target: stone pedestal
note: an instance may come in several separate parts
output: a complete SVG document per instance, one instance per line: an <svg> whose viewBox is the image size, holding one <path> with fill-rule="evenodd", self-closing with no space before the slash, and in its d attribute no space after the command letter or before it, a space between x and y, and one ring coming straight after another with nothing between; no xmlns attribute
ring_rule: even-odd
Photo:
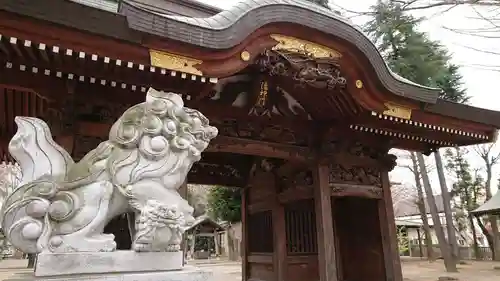
<svg viewBox="0 0 500 281"><path fill-rule="evenodd" d="M190 169L218 132L200 112L185 107L181 95L149 89L144 102L127 109L111 128L108 141L102 143L75 164L69 153L54 141L48 126L43 120L30 117L15 117L18 131L9 144L9 151L21 168L23 176L21 183L6 201L0 222L8 240L17 248L28 253L40 253L34 274L19 275L10 280L43 281L55 280L168 281L207 281L212 274L192 268L183 268L183 252L179 251L184 231L194 220L192 206L178 194L177 189L185 180ZM129 225L133 237L131 250L110 252L117 249L113 234L103 234L103 227L116 217L128 213L132 208L136 214L134 222Z"/></svg>
<svg viewBox="0 0 500 281"><path fill-rule="evenodd" d="M122 273L147 272L181 270L183 266L182 252L145 252L123 251L117 251L115 252L86 252L64 253L46 253L38 255L37 263L35 269L35 276L40 277L56 276L78 274L89 274Z"/></svg>
<svg viewBox="0 0 500 281"><path fill-rule="evenodd" d="M42 277L37 277L32 274L25 273L23 274L17 274L8 279L4 279L4 281L218 281L212 279L212 272L187 267L181 270L175 271L140 272L138 273L120 273L98 274L75 274L62 276Z"/></svg>
<svg viewBox="0 0 500 281"><path fill-rule="evenodd" d="M193 267L183 267L182 252L149 252L118 251L114 252L90 252L68 253L49 253L39 254L34 274L30 273L19 274L7 280L11 281L98 281L102 280L109 281L207 281L211 280L212 273L205 270L203 271Z"/></svg>

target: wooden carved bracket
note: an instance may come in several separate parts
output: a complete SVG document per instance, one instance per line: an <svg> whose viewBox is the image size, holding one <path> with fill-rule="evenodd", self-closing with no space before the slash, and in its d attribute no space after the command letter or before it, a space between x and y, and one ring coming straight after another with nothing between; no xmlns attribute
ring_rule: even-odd
<svg viewBox="0 0 500 281"><path fill-rule="evenodd" d="M381 174L379 169L372 167L364 167L360 166L346 167L340 164L331 164L330 167L329 181L331 184L336 183L345 183L361 185L373 186L382 187L381 178Z"/></svg>
<svg viewBox="0 0 500 281"><path fill-rule="evenodd" d="M332 196L338 197L349 196L365 197L366 198L381 199L383 196L383 189L379 187L371 186L352 185L348 184L333 184L331 187Z"/></svg>
<svg viewBox="0 0 500 281"><path fill-rule="evenodd" d="M308 85L317 88L323 88L332 89L346 86L346 79L341 74L340 67L338 63L338 58L322 58L316 59L306 53L298 53L285 50L267 50L255 61L262 72L266 72L270 75L282 76L289 77L303 85Z"/></svg>

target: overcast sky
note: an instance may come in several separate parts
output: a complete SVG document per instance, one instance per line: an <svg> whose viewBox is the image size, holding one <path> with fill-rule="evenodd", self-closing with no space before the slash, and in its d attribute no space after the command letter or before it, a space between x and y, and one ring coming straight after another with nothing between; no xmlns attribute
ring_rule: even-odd
<svg viewBox="0 0 500 281"><path fill-rule="evenodd" d="M452 54L454 63L461 66L461 73L464 78L465 86L472 97L471 102L474 106L496 110L500 110L500 94L495 82L500 81L500 39L492 38L484 38L457 33L448 29L452 29L464 31L479 28L492 27L491 23L482 19L478 12L484 15L490 11L480 10L466 6L454 8L446 12L439 10L427 10L413 14L419 17L425 16L427 20L420 26L420 30L427 32L433 40L438 40L447 47ZM341 8L352 11L367 11L377 0L335 0L329 2L333 8ZM412 176L405 168L397 168L391 174L391 180L413 185ZM235 0L199 0L203 2L226 9L240 1ZM471 152L468 158L473 167L482 167L482 160ZM357 16L350 19L356 24L361 25L366 21L366 17ZM433 188L437 191L439 189L436 175L432 175ZM500 165L495 170L493 185L496 187ZM498 31L487 35L500 37L500 27ZM492 11L491 13L496 14L500 19L500 12ZM500 20L496 21L500 26Z"/></svg>

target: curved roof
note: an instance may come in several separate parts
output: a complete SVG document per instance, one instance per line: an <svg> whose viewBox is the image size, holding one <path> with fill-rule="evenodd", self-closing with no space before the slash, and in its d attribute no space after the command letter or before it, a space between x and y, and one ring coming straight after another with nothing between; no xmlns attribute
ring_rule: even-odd
<svg viewBox="0 0 500 281"><path fill-rule="evenodd" d="M222 10L216 7L194 0L129 0L129 2L134 4L147 10L154 12L167 14L172 15L176 15L194 17L206 17L214 15L222 11ZM80 1L93 1L91 0L77 0Z"/></svg>
<svg viewBox="0 0 500 281"><path fill-rule="evenodd" d="M220 231L224 229L225 228L207 215L205 214L196 218L194 222L183 230L188 231L192 229L201 224L205 223L205 222L211 225L216 231Z"/></svg>
<svg viewBox="0 0 500 281"><path fill-rule="evenodd" d="M238 3L229 9L207 18L197 18L162 14L143 9L129 1L124 0L119 12L127 17L130 28L143 32L211 49L227 49L238 45L252 33L261 27L274 23L292 23L318 30L346 41L356 46L369 60L382 84L390 91L397 95L428 103L435 103L441 90L422 86L414 83L395 74L390 70L375 46L364 33L345 18L333 11L328 10L310 2L295 0L249 0Z"/></svg>
<svg viewBox="0 0 500 281"><path fill-rule="evenodd" d="M129 53L134 59L122 57L120 59L128 59L138 63L145 63L147 57L149 61L148 47L143 45L145 37L149 34L189 43L193 46L203 46L207 50L223 50L229 46L234 46L262 25L287 22L297 24L331 35L332 39L341 38L357 47L376 70L377 80L390 92L425 104L419 104L422 111L483 124L500 128L500 112L482 109L438 99L440 90L422 87L396 75L390 71L375 47L366 36L346 19L336 13L310 3L293 0L250 0L237 4L231 9L203 18L194 18L163 14L142 8L134 3L149 1L175 2L180 0L123 0L119 13L112 12L84 5L68 0L46 0L42 1L22 0L0 0L0 13L26 17L34 20L41 24L45 22L66 28L74 29L99 36L106 40L111 39L124 44L125 50L119 54ZM108 56L113 56L114 50L106 50ZM297 38L313 42L315 38ZM82 3L97 0L75 0ZM137 45L143 50L136 49ZM194 7L196 3L191 3Z"/></svg>
<svg viewBox="0 0 500 281"><path fill-rule="evenodd" d="M470 213L472 213L479 216L480 215L493 214L500 214L500 191L498 191L495 195L482 205L473 211Z"/></svg>

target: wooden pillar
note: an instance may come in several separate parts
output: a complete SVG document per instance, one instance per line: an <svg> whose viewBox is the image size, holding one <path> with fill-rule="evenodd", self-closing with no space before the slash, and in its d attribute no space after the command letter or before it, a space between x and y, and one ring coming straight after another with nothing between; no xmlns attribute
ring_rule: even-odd
<svg viewBox="0 0 500 281"><path fill-rule="evenodd" d="M75 139L73 135L63 135L55 137L56 142L60 145L71 155L73 155L74 143L74 139Z"/></svg>
<svg viewBox="0 0 500 281"><path fill-rule="evenodd" d="M382 171L381 176L383 192L383 199L379 201L379 215L382 239L383 243L384 260L386 272L387 281L403 281L397 238L396 227L393 207L390 186L389 176L387 171Z"/></svg>
<svg viewBox="0 0 500 281"><path fill-rule="evenodd" d="M286 236L285 215L284 206L279 203L276 195L276 200L273 207L272 212L272 217L274 237L274 245L273 262L274 272L276 273L277 281L287 281L287 261ZM273 180L272 185L273 183L275 187L276 193L278 193L278 189L276 184Z"/></svg>
<svg viewBox="0 0 500 281"><path fill-rule="evenodd" d="M247 221L248 215L248 190L249 189L245 188L241 190L242 194L241 205L241 246L240 246L242 258L242 281L248 281L249 275L249 270L248 257L249 253L248 242L248 219Z"/></svg>
<svg viewBox="0 0 500 281"><path fill-rule="evenodd" d="M73 153L75 141L75 135L77 131L76 112L75 106L76 104L76 98L78 89L76 81L66 81L66 92L60 95L63 98L51 104L52 115L45 118L49 120L49 125L53 130L54 138L58 144L62 146L72 157Z"/></svg>
<svg viewBox="0 0 500 281"><path fill-rule="evenodd" d="M190 240L191 244L189 251L189 256L193 257L194 253L196 239L196 235L193 231L193 233L191 237L192 239Z"/></svg>
<svg viewBox="0 0 500 281"><path fill-rule="evenodd" d="M329 184L329 169L328 165L322 164L315 164L313 168L312 167L314 186L314 195L316 219L316 223L318 240L318 264L320 281L338 281L335 245L331 199L331 192Z"/></svg>
<svg viewBox="0 0 500 281"><path fill-rule="evenodd" d="M220 244L218 238L219 240L219 233L215 229L213 236L214 234L213 239L214 237L214 243L215 253L217 257L220 256L220 246L219 246Z"/></svg>

